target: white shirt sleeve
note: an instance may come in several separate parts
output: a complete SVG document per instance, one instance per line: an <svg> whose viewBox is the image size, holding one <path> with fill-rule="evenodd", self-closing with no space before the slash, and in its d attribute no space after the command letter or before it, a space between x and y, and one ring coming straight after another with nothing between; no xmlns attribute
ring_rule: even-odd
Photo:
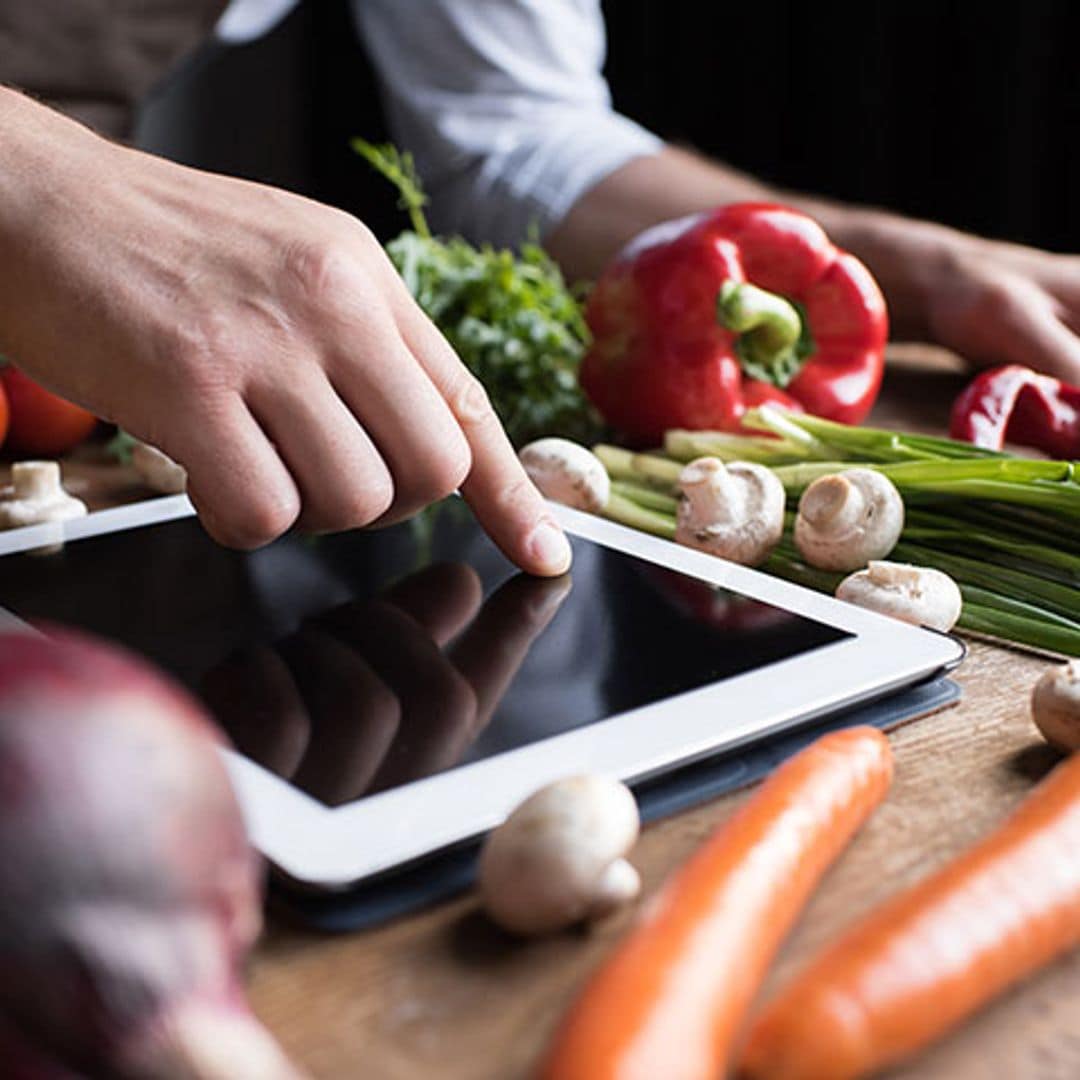
<svg viewBox="0 0 1080 1080"><path fill-rule="evenodd" d="M221 42L232 45L246 44L269 32L296 7L297 0L231 0L215 27L215 36Z"/></svg>
<svg viewBox="0 0 1080 1080"><path fill-rule="evenodd" d="M543 236L590 187L631 159L658 152L661 140L614 111L602 70L607 40L598 0L353 0L354 13L382 86L391 131L399 148L412 152L431 199L430 216L435 229L501 245L517 245L535 226Z"/></svg>

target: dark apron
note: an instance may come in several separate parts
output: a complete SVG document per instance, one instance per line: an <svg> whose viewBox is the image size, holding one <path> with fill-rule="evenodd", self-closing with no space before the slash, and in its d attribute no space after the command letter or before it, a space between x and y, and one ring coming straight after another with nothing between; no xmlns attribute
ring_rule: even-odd
<svg viewBox="0 0 1080 1080"><path fill-rule="evenodd" d="M136 104L178 61L206 38L228 0L0 0L0 82L20 89L77 118L101 132L122 139L130 136Z"/></svg>

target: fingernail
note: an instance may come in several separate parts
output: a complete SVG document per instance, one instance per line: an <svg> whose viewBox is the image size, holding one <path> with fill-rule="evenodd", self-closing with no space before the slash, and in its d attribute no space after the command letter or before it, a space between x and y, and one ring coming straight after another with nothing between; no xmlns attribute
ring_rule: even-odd
<svg viewBox="0 0 1080 1080"><path fill-rule="evenodd" d="M572 557L570 545L562 531L552 521L542 521L533 532L528 545L530 553L546 573L554 575L563 573L569 569Z"/></svg>

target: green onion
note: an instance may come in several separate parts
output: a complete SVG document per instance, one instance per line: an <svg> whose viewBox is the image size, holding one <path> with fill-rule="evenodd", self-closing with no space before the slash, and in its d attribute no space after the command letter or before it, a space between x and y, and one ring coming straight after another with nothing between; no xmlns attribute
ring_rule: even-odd
<svg viewBox="0 0 1080 1080"><path fill-rule="evenodd" d="M1080 657L1080 632L1056 626L1041 619L1030 619L965 602L963 614L958 624L961 628L995 637L1006 641L1027 645L1050 652Z"/></svg>
<svg viewBox="0 0 1080 1080"><path fill-rule="evenodd" d="M682 463L657 455L637 453L606 444L598 444L592 450L604 465L612 479L627 480L655 485L667 490L674 490L683 467Z"/></svg>
<svg viewBox="0 0 1080 1080"><path fill-rule="evenodd" d="M791 440L737 435L720 432L697 432L681 430L673 430L666 433L664 450L670 457L682 462L688 462L703 456L717 457L722 460L750 461L771 466L801 462L813 456L807 448Z"/></svg>
<svg viewBox="0 0 1080 1080"><path fill-rule="evenodd" d="M595 448L613 480L608 517L659 536L674 537L678 478L684 462L703 455L726 460L751 460L772 467L790 496L784 538L761 569L820 591L832 593L842 576L805 565L791 539L796 500L813 479L858 466L875 469L889 477L902 493L907 507L905 531L890 557L947 572L959 584L965 602L958 628L1046 651L1080 656L1080 484L1071 462L1026 459L944 439L847 426L765 407L748 413L748 428L770 432L769 437L716 432L669 431L663 452L640 453L605 444Z"/></svg>
<svg viewBox="0 0 1080 1080"><path fill-rule="evenodd" d="M675 539L675 521L672 516L647 508L620 494L613 492L610 496L604 511L605 516L614 521L666 539Z"/></svg>
<svg viewBox="0 0 1080 1080"><path fill-rule="evenodd" d="M678 505L678 499L648 486L630 481L613 480L611 484L611 492L626 497L640 506L674 516Z"/></svg>
<svg viewBox="0 0 1080 1080"><path fill-rule="evenodd" d="M844 456L864 461L873 460L895 461L911 458L921 460L940 458L1004 458L1012 456L1002 452L973 446L965 442L922 435L902 433L867 427L854 427L808 415L784 413L788 422L825 443L853 452ZM743 424L750 428L768 427L767 406L747 413Z"/></svg>

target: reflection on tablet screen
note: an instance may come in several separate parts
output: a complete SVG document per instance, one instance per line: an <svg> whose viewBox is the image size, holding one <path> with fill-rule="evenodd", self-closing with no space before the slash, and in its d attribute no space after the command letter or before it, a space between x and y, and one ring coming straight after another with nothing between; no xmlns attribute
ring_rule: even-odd
<svg viewBox="0 0 1080 1080"><path fill-rule="evenodd" d="M46 618L84 627L125 642L171 670L204 697L241 751L329 805L337 805L687 691L845 638L844 632L575 538L573 573L558 580L533 579L516 572L487 539L462 503L451 499L418 525L312 539L289 537L253 554L232 553L213 544L192 518L80 541L51 557L24 555L0 558L0 602L28 620Z"/></svg>

